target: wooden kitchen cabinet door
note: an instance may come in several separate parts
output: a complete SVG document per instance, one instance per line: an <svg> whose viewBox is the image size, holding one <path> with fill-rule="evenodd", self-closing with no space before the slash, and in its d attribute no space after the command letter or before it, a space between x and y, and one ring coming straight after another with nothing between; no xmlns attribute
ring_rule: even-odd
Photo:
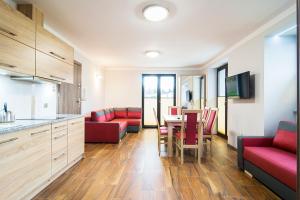
<svg viewBox="0 0 300 200"><path fill-rule="evenodd" d="M43 53L39 51L36 51L36 76L38 76L44 78L50 79L62 82L70 83L72 84L73 82L74 66L61 61L53 57Z"/></svg>
<svg viewBox="0 0 300 200"><path fill-rule="evenodd" d="M31 75L35 75L35 50L25 45L0 34L0 68L13 72L22 73L22 74Z"/></svg>
<svg viewBox="0 0 300 200"><path fill-rule="evenodd" d="M73 65L74 61L74 49L70 46L48 31L42 27L41 26L37 26L36 45L36 49L46 54L54 57L59 60L67 63L71 65Z"/></svg>
<svg viewBox="0 0 300 200"><path fill-rule="evenodd" d="M20 42L33 48L35 48L35 23L20 12L8 6L5 2L1 1L0 2L0 34L4 35L10 38Z"/></svg>

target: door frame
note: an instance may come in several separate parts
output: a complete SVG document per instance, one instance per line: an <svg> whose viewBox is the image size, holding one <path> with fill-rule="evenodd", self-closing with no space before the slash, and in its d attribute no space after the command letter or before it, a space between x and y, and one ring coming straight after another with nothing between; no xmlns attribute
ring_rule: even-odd
<svg viewBox="0 0 300 200"><path fill-rule="evenodd" d="M144 77L155 76L158 78L157 89L157 114L158 120L160 123L160 119L161 105L160 107L161 95L160 78L163 77L174 77L174 86L173 91L174 89L173 105L176 105L176 82L177 82L176 78L176 74L142 74L142 127L145 128L157 128L157 126L153 125L144 125Z"/></svg>
<svg viewBox="0 0 300 200"><path fill-rule="evenodd" d="M222 137L226 139L228 139L227 127L228 119L228 102L226 86L225 84L225 134L222 134L218 132L218 119L216 122L217 130L217 134ZM225 69L225 78L228 77L228 63L225 64L217 68L217 77L216 75L217 80L216 89L217 93L216 98L216 106L218 109L218 93L219 91L218 86L219 82L218 77L219 79L219 74L218 72Z"/></svg>
<svg viewBox="0 0 300 200"><path fill-rule="evenodd" d="M202 106L201 100L202 96L202 80L204 80L204 98L203 96L204 100L204 109L206 106L206 75L202 75L200 78L200 110Z"/></svg>

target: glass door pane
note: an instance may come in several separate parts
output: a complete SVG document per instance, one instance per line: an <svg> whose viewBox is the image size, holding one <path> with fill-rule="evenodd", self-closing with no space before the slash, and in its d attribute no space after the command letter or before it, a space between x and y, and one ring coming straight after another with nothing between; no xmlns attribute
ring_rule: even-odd
<svg viewBox="0 0 300 200"><path fill-rule="evenodd" d="M226 72L226 68L225 68L218 71L218 88L217 103L219 111L218 112L217 125L218 129L217 129L220 134L222 134L226 135L226 99L225 84Z"/></svg>
<svg viewBox="0 0 300 200"><path fill-rule="evenodd" d="M168 107L174 105L175 91L175 76L160 76L160 123L163 124L164 122L164 115L168 114Z"/></svg>
<svg viewBox="0 0 300 200"><path fill-rule="evenodd" d="M156 112L158 112L157 109L158 91L157 93L158 83L158 77L156 76L144 76L143 78L144 96L144 100L143 98L144 104L144 111L143 109L144 117L144 126L154 126L156 125L156 121L154 117L153 108L155 108Z"/></svg>
<svg viewBox="0 0 300 200"><path fill-rule="evenodd" d="M200 78L199 76L195 76L194 78L193 76L193 109L200 109L200 104L201 96L199 95L201 95L200 91L201 93L200 88Z"/></svg>
<svg viewBox="0 0 300 200"><path fill-rule="evenodd" d="M200 109L203 110L205 106L205 79L206 78L202 77L200 79L200 102L201 100L200 105L201 105Z"/></svg>

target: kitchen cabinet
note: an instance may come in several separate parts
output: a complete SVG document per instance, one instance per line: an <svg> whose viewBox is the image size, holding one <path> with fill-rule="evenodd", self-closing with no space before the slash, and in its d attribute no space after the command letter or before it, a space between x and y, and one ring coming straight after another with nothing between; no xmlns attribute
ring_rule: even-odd
<svg viewBox="0 0 300 200"><path fill-rule="evenodd" d="M36 49L59 60L69 64L73 66L74 60L74 49L70 46L48 31L42 27L41 26L37 26L36 39Z"/></svg>
<svg viewBox="0 0 300 200"><path fill-rule="evenodd" d="M20 42L33 48L35 48L35 23L24 15L18 11L12 8L2 1L0 1L0 34L4 35L12 39Z"/></svg>
<svg viewBox="0 0 300 200"><path fill-rule="evenodd" d="M35 50L25 45L0 34L0 68L8 71L30 75L35 75Z"/></svg>
<svg viewBox="0 0 300 200"><path fill-rule="evenodd" d="M49 180L51 176L51 125L47 125L36 128L9 134L0 135L0 186L0 199L22 199L27 193L32 191L37 187Z"/></svg>
<svg viewBox="0 0 300 200"><path fill-rule="evenodd" d="M62 170L67 166L67 144L68 130L67 121L63 122L52 124L52 176L53 176Z"/></svg>
<svg viewBox="0 0 300 200"><path fill-rule="evenodd" d="M68 163L72 163L75 160L82 156L84 152L84 118L77 118L79 119L69 120L68 123Z"/></svg>
<svg viewBox="0 0 300 200"><path fill-rule="evenodd" d="M62 82L70 83L72 84L73 82L74 66L61 61L53 57L43 53L39 51L36 51L36 76L40 77L54 80Z"/></svg>

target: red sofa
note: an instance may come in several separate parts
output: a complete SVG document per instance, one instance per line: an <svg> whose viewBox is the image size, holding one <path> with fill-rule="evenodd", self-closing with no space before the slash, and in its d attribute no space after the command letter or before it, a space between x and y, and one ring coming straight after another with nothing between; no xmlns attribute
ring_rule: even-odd
<svg viewBox="0 0 300 200"><path fill-rule="evenodd" d="M266 185L283 199L296 199L297 170L297 139L296 124L292 122L280 121L275 137L250 137L244 136L238 137L238 165L240 169L249 171L254 177L262 182Z"/></svg>
<svg viewBox="0 0 300 200"><path fill-rule="evenodd" d="M141 108L111 108L109 109L104 109L96 111L91 112L91 116L85 118L85 142L90 142L117 143L125 136L127 132L139 132L141 125L141 118L142 114L141 112Z"/></svg>

